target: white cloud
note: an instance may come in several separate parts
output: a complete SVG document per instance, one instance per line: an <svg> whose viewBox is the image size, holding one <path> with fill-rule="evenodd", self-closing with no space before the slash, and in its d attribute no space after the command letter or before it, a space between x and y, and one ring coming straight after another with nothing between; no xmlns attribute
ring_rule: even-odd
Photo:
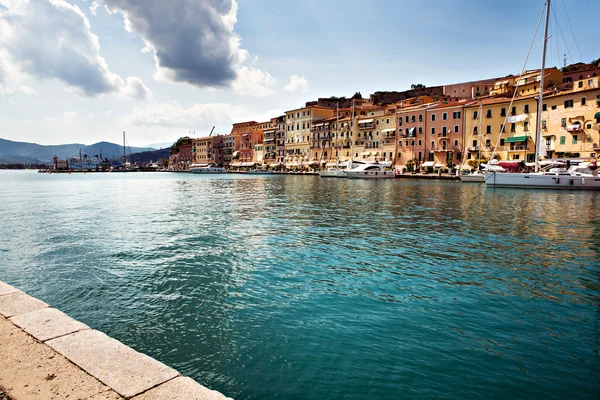
<svg viewBox="0 0 600 400"><path fill-rule="evenodd" d="M124 80L118 75L110 71L104 58L100 56L99 38L91 32L89 21L80 8L63 0L32 0L26 1L0 0L0 5L4 7L0 15L0 72L0 91L5 93L18 90L27 91L29 87L22 87L22 82L29 76L41 79L57 79L66 83L72 91L84 96L93 97L99 95L112 93L139 99L148 97L150 93L138 77L130 77Z"/></svg>
<svg viewBox="0 0 600 400"><path fill-rule="evenodd" d="M92 15L96 15L96 11L99 6L100 6L98 2L97 1L93 1L89 8L90 12Z"/></svg>
<svg viewBox="0 0 600 400"><path fill-rule="evenodd" d="M308 90L308 82L305 78L304 76L293 75L290 77L290 81L284 88L284 90L291 92L296 92L300 91L304 92Z"/></svg>
<svg viewBox="0 0 600 400"><path fill-rule="evenodd" d="M58 117L46 117L45 120L51 122L57 122L67 124L73 124L76 122L78 115L76 112L70 111L65 111L60 118Z"/></svg>
<svg viewBox="0 0 600 400"><path fill-rule="evenodd" d="M237 19L238 6L235 0L175 0L167 2L163 0L145 0L142 5L139 0L104 0L107 11L114 13L119 12L124 16L124 28L130 32L135 32L141 36L145 44L141 52L153 52L156 70L154 76L158 81L183 82L199 87L212 88L230 87L242 95L265 96L271 93L274 79L268 72L252 67L246 67L244 63L255 64L257 57L250 57L249 52L240 47L241 39L234 30Z"/></svg>
<svg viewBox="0 0 600 400"><path fill-rule="evenodd" d="M264 97L271 94L276 81L269 73L255 68L249 68L245 66L239 69L237 79L232 82L232 88L237 92L243 95L258 97Z"/></svg>
<svg viewBox="0 0 600 400"><path fill-rule="evenodd" d="M247 111L241 107L222 103L208 104L195 104L189 107L183 107L178 102L173 101L167 103L155 104L145 107L135 107L131 113L123 117L121 121L124 127L144 127L148 128L157 127L161 127L184 130L191 129L210 129L213 125L225 126L229 125L247 115Z"/></svg>

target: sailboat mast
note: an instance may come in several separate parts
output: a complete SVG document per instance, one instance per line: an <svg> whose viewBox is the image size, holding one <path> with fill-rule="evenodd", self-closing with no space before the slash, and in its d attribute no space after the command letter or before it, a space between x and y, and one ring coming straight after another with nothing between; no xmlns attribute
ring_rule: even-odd
<svg viewBox="0 0 600 400"><path fill-rule="evenodd" d="M126 153L125 133L125 131L123 131L123 132L123 167L125 167L126 161L127 160Z"/></svg>
<svg viewBox="0 0 600 400"><path fill-rule="evenodd" d="M481 160L481 150L483 137L482 134L482 112L483 112L482 108L482 104L480 104L479 112L478 117L479 115L479 120L478 139L478 145L479 143L478 150L478 167Z"/></svg>
<svg viewBox="0 0 600 400"><path fill-rule="evenodd" d="M539 172L539 163L538 156L540 148L541 140L541 116L543 105L544 76L545 72L546 51L548 36L548 27L551 3L551 0L547 0L546 5L546 13L543 43L542 60L540 80L540 92L538 102L538 108L536 116L536 130L535 153L535 172Z"/></svg>

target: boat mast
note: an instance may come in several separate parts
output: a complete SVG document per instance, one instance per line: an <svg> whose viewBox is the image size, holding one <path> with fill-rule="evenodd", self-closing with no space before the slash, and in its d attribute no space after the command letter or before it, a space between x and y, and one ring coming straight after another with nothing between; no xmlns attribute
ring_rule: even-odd
<svg viewBox="0 0 600 400"><path fill-rule="evenodd" d="M125 131L123 131L123 167L125 167L126 161L127 159L126 152L125 135Z"/></svg>
<svg viewBox="0 0 600 400"><path fill-rule="evenodd" d="M541 139L541 116L543 105L544 76L545 72L546 49L547 45L548 35L548 27L551 3L551 0L547 0L546 5L546 13L544 33L543 41L542 60L541 70L540 74L540 92L538 100L538 108L536 118L536 130L535 153L535 172L539 172L539 163L538 156L540 147Z"/></svg>
<svg viewBox="0 0 600 400"><path fill-rule="evenodd" d="M479 170L479 165L481 162L481 150L483 137L482 134L482 114L483 110L482 108L482 104L480 104L479 112L478 117L479 115L479 120L478 141L478 145L479 143L478 150L478 168Z"/></svg>
<svg viewBox="0 0 600 400"><path fill-rule="evenodd" d="M336 148L336 153L337 159L336 164L336 168L339 167L339 147L337 146L339 137L339 100L336 105L336 142L335 140Z"/></svg>

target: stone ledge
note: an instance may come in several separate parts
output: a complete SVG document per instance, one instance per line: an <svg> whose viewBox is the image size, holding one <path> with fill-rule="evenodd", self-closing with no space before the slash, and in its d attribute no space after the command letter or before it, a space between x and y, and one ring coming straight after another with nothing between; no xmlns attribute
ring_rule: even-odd
<svg viewBox="0 0 600 400"><path fill-rule="evenodd" d="M175 370L146 355L138 352L98 331L89 329L87 325L72 319L58 310L49 307L46 303L29 296L17 289L0 281L0 313L7 318L0 317L0 360L4 360L0 365L0 383L15 400L29 399L33 397L47 399L70 398L94 400L120 400L134 397L139 400L169 399L174 400L186 399L219 400L229 399L219 392L208 389L188 377L183 377ZM11 344L15 339L21 342Z"/></svg>
<svg viewBox="0 0 600 400"><path fill-rule="evenodd" d="M24 330L38 340L42 342L82 330L89 329L88 326L69 317L65 314L58 310L53 308L44 308L27 313L15 316L10 319L13 323Z"/></svg>
<svg viewBox="0 0 600 400"><path fill-rule="evenodd" d="M19 291L0 296L0 314L8 318L16 315L23 314L36 310L49 307L47 304L22 292Z"/></svg>

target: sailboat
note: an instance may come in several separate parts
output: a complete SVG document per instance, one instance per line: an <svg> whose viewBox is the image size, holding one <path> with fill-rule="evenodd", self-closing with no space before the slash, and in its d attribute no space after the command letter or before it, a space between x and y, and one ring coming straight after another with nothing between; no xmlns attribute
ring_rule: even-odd
<svg viewBox="0 0 600 400"><path fill-rule="evenodd" d="M127 167L127 156L126 151L127 149L126 144L126 140L125 131L123 131L123 164L122 168L112 169L111 172L135 172L138 170L134 167L133 163L134 164L133 156L130 151L131 160L132 160L131 164Z"/></svg>
<svg viewBox="0 0 600 400"><path fill-rule="evenodd" d="M551 168L547 171L540 171L540 157L544 151L542 140L541 118L543 103L546 50L548 38L548 26L551 7L551 0L547 0L543 43L540 83L540 90L536 120L535 163L535 167L534 172L528 173L509 173L493 171L486 172L485 177L485 186L496 187L529 188L550 189L599 190L600 190L600 177L595 165L588 163L576 165L571 167L567 170L563 168Z"/></svg>
<svg viewBox="0 0 600 400"><path fill-rule="evenodd" d="M318 175L321 177L326 177L343 178L345 177L344 170L340 167L339 150L340 150L338 146L338 153L336 162L335 166L328 168L325 170L318 171ZM339 102L336 107L336 145L339 135Z"/></svg>

